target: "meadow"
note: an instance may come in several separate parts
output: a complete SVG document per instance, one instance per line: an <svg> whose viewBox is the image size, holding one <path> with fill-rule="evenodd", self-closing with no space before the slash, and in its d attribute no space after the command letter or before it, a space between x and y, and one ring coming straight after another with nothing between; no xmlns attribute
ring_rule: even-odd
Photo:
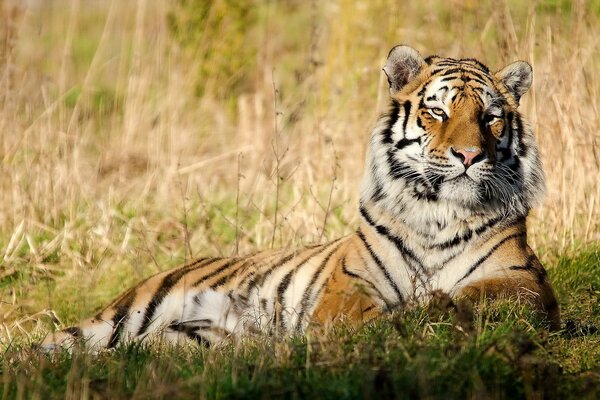
<svg viewBox="0 0 600 400"><path fill-rule="evenodd" d="M598 398L600 394L600 147L600 0L405 1L375 0L298 1L226 0L201 1L0 0L0 369L0 398L543 398ZM289 338L253 337L237 345L211 349L170 347L162 344L127 345L110 352L43 355L31 347L49 331L76 323L143 278L201 256L227 256L264 248L294 247L331 240L354 231L359 223L358 196L369 131L387 103L387 82L381 69L389 48L398 43L409 44L425 54L477 58L495 70L517 59L527 60L534 68L534 84L520 104L536 132L547 179L547 197L528 219L529 241L547 268L561 305L564 330L550 333L528 308L511 301L473 307L441 298L431 306L396 312L362 327L338 326L323 334Z"/></svg>

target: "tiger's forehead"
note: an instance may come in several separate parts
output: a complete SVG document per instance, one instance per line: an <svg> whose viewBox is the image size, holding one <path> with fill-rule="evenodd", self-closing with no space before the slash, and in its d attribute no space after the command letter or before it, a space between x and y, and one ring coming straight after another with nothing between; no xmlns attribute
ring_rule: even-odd
<svg viewBox="0 0 600 400"><path fill-rule="evenodd" d="M497 93L492 86L472 85L457 80L447 81L440 77L437 77L430 80L424 87L422 92L425 100L447 102L448 100L452 101L457 97L464 95L471 96L469 97L475 96L485 103L491 102L493 98L497 97Z"/></svg>
<svg viewBox="0 0 600 400"><path fill-rule="evenodd" d="M430 68L431 76L422 88L420 92L423 96L424 102L436 102L448 105L457 99L465 96L473 99L482 105L484 109L495 107L500 107L504 104L503 97L497 89L494 77L490 73L486 66L473 59L463 59L459 60L447 58L436 58L431 64Z"/></svg>

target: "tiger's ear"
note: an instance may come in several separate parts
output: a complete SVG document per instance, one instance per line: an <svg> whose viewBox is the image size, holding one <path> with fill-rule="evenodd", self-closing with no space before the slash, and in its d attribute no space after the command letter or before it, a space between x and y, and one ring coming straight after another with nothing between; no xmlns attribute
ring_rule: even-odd
<svg viewBox="0 0 600 400"><path fill-rule="evenodd" d="M383 70L387 77L390 88L390 91L392 95L399 91L410 81L415 78L420 71L426 64L420 53L411 47L403 45L398 45L391 49L388 55L386 63Z"/></svg>
<svg viewBox="0 0 600 400"><path fill-rule="evenodd" d="M533 73L531 65L524 61L516 61L503 68L502 70L498 71L495 75L508 89L513 95L518 103L522 95L528 91L531 85L533 77Z"/></svg>

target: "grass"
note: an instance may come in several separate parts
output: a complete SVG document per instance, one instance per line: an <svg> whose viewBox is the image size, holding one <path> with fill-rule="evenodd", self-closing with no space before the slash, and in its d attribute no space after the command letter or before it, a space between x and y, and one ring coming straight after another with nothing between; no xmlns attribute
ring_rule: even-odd
<svg viewBox="0 0 600 400"><path fill-rule="evenodd" d="M375 390L397 397L516 398L577 398L598 396L600 255L599 172L600 82L593 76L600 68L597 38L600 15L599 1L477 2L411 2L338 0L334 2L255 2L246 26L232 25L235 35L224 41L228 25L208 24L204 43L188 45L169 28L189 11L179 2L87 2L67 0L20 2L0 0L0 350L4 354L0 379L2 398L91 397L315 397L375 397ZM28 347L49 329L75 323L145 276L199 256L243 254L258 248L293 246L329 240L351 232L359 221L356 206L369 129L386 102L387 85L380 69L388 49L401 41L427 54L477 57L494 69L518 58L533 64L535 83L521 105L537 133L547 176L548 196L529 219L529 239L547 267L560 299L566 330L552 335L526 310L515 304L488 305L482 310L417 309L386 317L365 327L340 326L329 332L290 340L255 338L238 346L219 349L171 349L156 345L123 347L112 353L41 356ZM220 1L219 18L234 15L225 10L231 2ZM217 65L238 54L240 58L223 69ZM234 96L226 96L226 83L235 84Z"/></svg>
<svg viewBox="0 0 600 400"><path fill-rule="evenodd" d="M94 356L83 352L42 355L22 343L11 344L5 351L2 367L2 388L4 398L31 397L56 398L68 397L135 398L371 398L597 398L600 394L600 342L599 327L600 249L593 248L574 258L560 258L560 270L554 269L551 276L562 299L561 303L567 326L562 332L550 333L528 308L513 302L486 304L474 309L467 303L450 304L443 297L428 307L398 312L360 327L341 325L324 334L318 333L287 339L268 337L248 338L241 343L211 349L174 347L157 344L130 344Z"/></svg>

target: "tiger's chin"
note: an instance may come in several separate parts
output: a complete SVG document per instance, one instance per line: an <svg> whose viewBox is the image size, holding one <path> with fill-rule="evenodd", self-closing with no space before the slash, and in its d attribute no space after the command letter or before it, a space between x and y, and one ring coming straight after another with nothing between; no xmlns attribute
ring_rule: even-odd
<svg viewBox="0 0 600 400"><path fill-rule="evenodd" d="M484 197L481 183L478 182L465 175L446 181L440 186L439 198L463 207L476 208L485 207L489 200Z"/></svg>

